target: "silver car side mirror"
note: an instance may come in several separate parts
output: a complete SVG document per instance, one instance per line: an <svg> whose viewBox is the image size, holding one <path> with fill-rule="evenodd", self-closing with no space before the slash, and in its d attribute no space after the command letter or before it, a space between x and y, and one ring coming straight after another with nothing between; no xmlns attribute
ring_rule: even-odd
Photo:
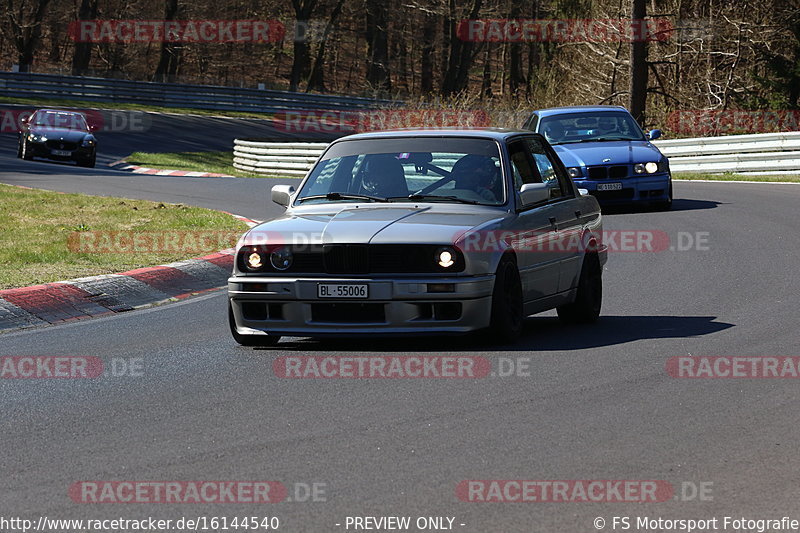
<svg viewBox="0 0 800 533"><path fill-rule="evenodd" d="M290 202L291 196L295 191L294 186L288 185L275 185L271 190L271 197L272 201L284 207L288 206Z"/></svg>
<svg viewBox="0 0 800 533"><path fill-rule="evenodd" d="M520 199L524 207L525 206L542 202L550 199L550 189L546 183L527 183L522 186L520 190Z"/></svg>

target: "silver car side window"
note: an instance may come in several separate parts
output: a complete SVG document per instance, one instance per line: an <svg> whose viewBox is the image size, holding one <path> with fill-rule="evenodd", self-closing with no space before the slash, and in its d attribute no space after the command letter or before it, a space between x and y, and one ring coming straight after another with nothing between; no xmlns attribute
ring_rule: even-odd
<svg viewBox="0 0 800 533"><path fill-rule="evenodd" d="M537 139L530 138L525 140L527 146L533 159L535 162L543 183L547 184L550 189L550 195L551 199L556 199L567 195L556 169L556 164L550 158L545 149L543 144Z"/></svg>

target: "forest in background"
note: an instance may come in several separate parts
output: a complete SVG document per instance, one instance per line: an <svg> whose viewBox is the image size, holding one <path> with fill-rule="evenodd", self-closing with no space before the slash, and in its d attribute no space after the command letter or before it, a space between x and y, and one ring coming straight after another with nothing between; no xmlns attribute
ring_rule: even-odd
<svg viewBox="0 0 800 533"><path fill-rule="evenodd" d="M338 94L378 96L469 108L517 110L574 104L619 104L631 108L645 126L663 124L675 111L800 110L800 6L797 1L705 0L410 0L106 0L8 0L1 8L0 69L83 75L131 79L251 87ZM281 39L263 43L77 43L70 35L70 22L87 20L281 20L287 31ZM474 19L573 20L630 18L638 9L652 19L667 19L672 30L666 37L637 46L616 38L606 42L554 41L479 42L462 39L459 22Z"/></svg>

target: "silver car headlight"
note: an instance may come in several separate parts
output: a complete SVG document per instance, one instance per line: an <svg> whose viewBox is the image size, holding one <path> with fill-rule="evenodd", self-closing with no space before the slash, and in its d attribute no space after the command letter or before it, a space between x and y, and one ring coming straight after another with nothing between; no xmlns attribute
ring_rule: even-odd
<svg viewBox="0 0 800 533"><path fill-rule="evenodd" d="M28 140L32 142L43 143L47 141L47 137L45 135L29 134L28 136Z"/></svg>
<svg viewBox="0 0 800 533"><path fill-rule="evenodd" d="M288 248L283 247L276 249L270 253L270 263L272 267L279 271L284 271L291 267L293 260L293 256L292 251Z"/></svg>
<svg viewBox="0 0 800 533"><path fill-rule="evenodd" d="M454 265L456 261L456 252L452 249L448 247L444 247L436 251L435 258L436 261L439 266L446 269Z"/></svg>
<svg viewBox="0 0 800 533"><path fill-rule="evenodd" d="M567 167L567 172L570 177L574 179L582 176L581 168L579 167L569 167L568 169Z"/></svg>
<svg viewBox="0 0 800 533"><path fill-rule="evenodd" d="M264 260L263 253L256 250L254 250L246 254L245 263L248 269L253 270L257 270L264 266Z"/></svg>

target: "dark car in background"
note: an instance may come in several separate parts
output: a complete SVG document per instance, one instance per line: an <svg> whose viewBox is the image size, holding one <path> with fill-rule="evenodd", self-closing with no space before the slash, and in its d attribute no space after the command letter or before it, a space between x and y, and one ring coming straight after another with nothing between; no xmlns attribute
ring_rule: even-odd
<svg viewBox="0 0 800 533"><path fill-rule="evenodd" d="M665 210L670 209L673 197L671 177L668 160L651 141L661 136L661 130L653 130L645 134L625 107L602 105L598 106L578 106L543 109L532 112L523 127L544 135L553 147L578 187L588 190L603 205L646 203Z"/></svg>
<svg viewBox="0 0 800 533"><path fill-rule="evenodd" d="M74 161L80 166L94 168L96 160L97 141L84 115L78 112L50 109L40 109L33 113L27 120L23 119L20 131L17 157L28 160L38 157L54 160L65 161Z"/></svg>

